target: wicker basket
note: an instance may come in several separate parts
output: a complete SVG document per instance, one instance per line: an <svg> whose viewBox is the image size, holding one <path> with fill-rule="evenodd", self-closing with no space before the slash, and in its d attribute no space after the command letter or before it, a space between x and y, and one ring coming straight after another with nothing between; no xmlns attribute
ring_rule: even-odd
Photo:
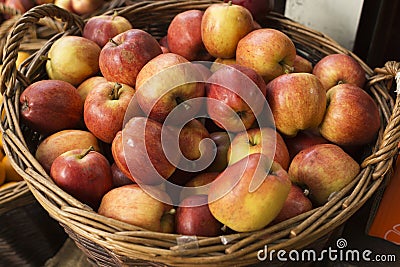
<svg viewBox="0 0 400 267"><path fill-rule="evenodd" d="M262 26L276 28L283 31L292 38L299 53L314 63L326 55L334 53L343 53L351 56L360 63L369 77L369 83L365 88L376 101L380 109L382 123L376 143L366 148L369 153L362 163L362 169L356 179L339 192L324 205L301 215L262 230L248 233L236 233L220 237L199 237L194 241L180 245L180 235L147 231L135 226L101 216L58 188L35 159L33 155L40 137L19 123L18 115L18 96L30 83L45 78L44 62L40 60L40 55L45 55L53 42L62 35L57 35L50 39L19 72L12 66L23 35L41 17L57 17L67 22L65 34L80 35L83 21L65 11L48 4L29 11L21 17L7 41L3 58L5 66L2 73L1 89L4 94L5 101L1 107L6 113L6 117L1 123L4 139L4 144L15 168L23 176L34 196L50 215L60 223L68 234L92 261L101 266L243 266L258 263L257 252L267 244L269 249L299 249L324 245L327 238L338 229L383 185L382 181L390 175L400 136L398 129L400 120L398 114L400 110L398 102L390 91L393 79L400 68L396 62L389 62L384 68L374 71L355 55L327 36L306 27L278 14L266 15L265 20L260 22ZM117 9L120 15L127 17L136 27L146 30L158 38L165 36L169 21L179 12L190 9L206 9L210 4L220 1L167 1L134 1L128 6Z"/></svg>

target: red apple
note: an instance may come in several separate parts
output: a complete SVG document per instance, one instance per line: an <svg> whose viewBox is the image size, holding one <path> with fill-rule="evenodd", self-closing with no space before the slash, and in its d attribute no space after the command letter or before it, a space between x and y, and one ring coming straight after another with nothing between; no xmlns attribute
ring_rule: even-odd
<svg viewBox="0 0 400 267"><path fill-rule="evenodd" d="M317 205L322 205L326 203L333 194L339 191L354 179L359 173L360 169L360 165L342 149L338 146L334 144L318 144L302 150L293 158L288 171L290 178L293 183L304 186L308 189L310 193L309 198Z"/></svg>
<svg viewBox="0 0 400 267"><path fill-rule="evenodd" d="M308 60L305 58L301 56L296 54L296 56L293 65L293 72L301 72L312 73L313 69L312 63Z"/></svg>
<svg viewBox="0 0 400 267"><path fill-rule="evenodd" d="M85 102L86 98L88 93L99 84L101 84L107 82L107 81L104 77L100 76L93 76L83 81L77 88L77 90L81 97L83 102Z"/></svg>
<svg viewBox="0 0 400 267"><path fill-rule="evenodd" d="M88 78L97 74L99 70L99 57L101 48L94 42L86 38L79 36L63 36L55 41L51 46L48 55L49 60L46 63L46 71L50 79L57 80L62 80L70 83L75 86L77 86ZM68 50L68 54L64 52Z"/></svg>
<svg viewBox="0 0 400 267"><path fill-rule="evenodd" d="M330 142L320 135L318 131L310 130L306 130L302 131L299 131L296 136L292 137L285 137L284 141L285 141L287 147L289 152L290 160L292 160L295 155L302 150L311 146L318 144L330 143Z"/></svg>
<svg viewBox="0 0 400 267"><path fill-rule="evenodd" d="M381 120L378 106L370 95L358 86L344 83L344 84L337 85L328 90L327 95L327 107L325 115L320 127L320 132L323 137L332 142L342 146L364 145L373 141L376 137L380 127Z"/></svg>
<svg viewBox="0 0 400 267"><path fill-rule="evenodd" d="M66 129L71 129L79 127L81 123L83 108L83 102L75 87L66 82L58 80L43 80L30 84L21 94L19 99L21 120L32 129L37 131L44 135L49 135L58 131Z"/></svg>
<svg viewBox="0 0 400 267"><path fill-rule="evenodd" d="M306 212L311 210L313 206L311 201L308 197L307 190L304 190L298 186L293 183L290 190L286 200L283 207L279 213L275 218L272 223L275 224L286 220Z"/></svg>
<svg viewBox="0 0 400 267"><path fill-rule="evenodd" d="M249 68L235 64L236 65L224 66L219 69L208 79L206 87L207 101L207 110L208 114L215 124L227 131L234 132L242 131L251 127L261 113L266 103L265 98L266 85L262 77L253 70Z"/></svg>
<svg viewBox="0 0 400 267"><path fill-rule="evenodd" d="M104 46L110 39L123 32L129 30L133 28L131 23L125 17L119 16L117 12L112 15L99 15L89 18L84 27L82 36L93 41L101 47L105 47Z"/></svg>
<svg viewBox="0 0 400 267"><path fill-rule="evenodd" d="M205 127L200 121L196 119L192 119L180 130L179 137L179 147L182 153L183 157L189 160L193 161L199 159L202 155L202 154L206 153L205 148L207 147L201 145L202 140L206 138L210 138L210 135L208 131Z"/></svg>
<svg viewBox="0 0 400 267"><path fill-rule="evenodd" d="M274 10L275 3L274 0L224 0L224 2L227 2L231 1L233 5L234 4L241 5L248 9L251 13L253 17L257 20L261 19L271 11Z"/></svg>
<svg viewBox="0 0 400 267"><path fill-rule="evenodd" d="M161 47L162 51L162 53L167 53L172 52L169 49L167 37L167 35L163 36L163 37L158 40L160 41L158 41Z"/></svg>
<svg viewBox="0 0 400 267"><path fill-rule="evenodd" d="M105 82L98 85L88 93L84 105L84 121L87 128L98 138L104 142L111 143L118 131L122 130L126 111L135 92L135 90L130 86L113 82Z"/></svg>
<svg viewBox="0 0 400 267"><path fill-rule="evenodd" d="M210 137L214 142L216 146L217 152L216 150L216 155L213 161L210 166L205 170L208 172L220 172L224 170L227 166L228 164L227 155L230 144L231 138L228 132L224 131L220 131L216 132L210 133Z"/></svg>
<svg viewBox="0 0 400 267"><path fill-rule="evenodd" d="M122 83L134 87L136 82L136 77L141 69L149 60L162 53L160 45L154 37L145 31L138 29L131 29L119 34L110 40L101 50L99 58L99 64L101 73L107 80Z"/></svg>
<svg viewBox="0 0 400 267"><path fill-rule="evenodd" d="M24 13L35 6L35 2L31 0L5 0L4 2L5 6L19 10L21 13L22 14Z"/></svg>
<svg viewBox="0 0 400 267"><path fill-rule="evenodd" d="M76 149L65 152L55 159L51 167L50 174L54 182L64 191L68 193L72 196L96 210L99 206L102 198L112 187L112 178L111 167L108 161L101 153L94 151L93 146L88 149Z"/></svg>
<svg viewBox="0 0 400 267"><path fill-rule="evenodd" d="M170 52L181 55L190 61L201 60L205 61L213 59L207 51L204 46L201 36L201 23L204 11L194 9L190 9L179 13L173 18L168 27L167 34L167 38L168 48Z"/></svg>
<svg viewBox="0 0 400 267"><path fill-rule="evenodd" d="M201 38L206 49L214 58L234 58L237 46L239 41L252 30L254 26L253 22L253 18L249 10L242 6L233 4L231 3L217 3L211 4L205 11L201 23Z"/></svg>
<svg viewBox="0 0 400 267"><path fill-rule="evenodd" d="M196 99L204 96L204 80L202 75L196 66L178 54L170 53L161 54L150 60L140 71L137 77L136 86L136 98L139 105L148 117L162 123L170 113L174 110L174 116L170 119L177 123L186 122L197 114L204 103Z"/></svg>
<svg viewBox="0 0 400 267"><path fill-rule="evenodd" d="M122 131L123 150L125 155L125 159L130 172L136 183L148 185L156 185L162 183L172 175L180 158L177 139L175 140L176 135L169 128L164 126L160 123L151 119L143 117L132 117L125 125Z"/></svg>
<svg viewBox="0 0 400 267"><path fill-rule="evenodd" d="M172 211L172 207L169 205L160 201L156 198L150 195L137 184L132 184L115 188L111 190L106 194L104 196L99 207L98 212L101 215L134 225L150 231L161 232L163 231L172 232L174 220L170 220ZM164 224L168 223L172 224L172 227ZM167 198L169 196L162 196Z"/></svg>
<svg viewBox="0 0 400 267"><path fill-rule="evenodd" d="M235 163L244 158L250 154L257 153L261 153L266 155L281 165L283 169L287 170L289 166L290 161L288 149L282 137L276 130L266 127L261 128L255 128L247 130L248 131L238 133L233 139L230 146L227 154L228 164L231 165Z"/></svg>
<svg viewBox="0 0 400 267"><path fill-rule="evenodd" d="M184 198L195 195L202 194L208 195L209 184L215 180L218 176L221 173L217 172L205 172L196 175L186 182L183 186L186 187L194 188L194 190L189 190L183 189L180 193L180 203Z"/></svg>
<svg viewBox="0 0 400 267"><path fill-rule="evenodd" d="M339 84L344 83L348 83L356 85L362 88L364 86L366 79L366 72L362 67L355 59L348 55L344 54L331 54L324 57L316 63L313 69L313 74L319 78L323 85L326 90L328 90L332 87Z"/></svg>
<svg viewBox="0 0 400 267"><path fill-rule="evenodd" d="M118 131L120 132L117 132L111 144L111 153L115 163L120 171L127 177L134 182L135 181L130 172L126 160L123 146L122 131Z"/></svg>
<svg viewBox="0 0 400 267"><path fill-rule="evenodd" d="M252 31L240 40L237 45L236 56L236 60L237 64L252 68L265 79L266 82L270 81L275 78L283 74L293 72L293 66L296 55L296 49L294 44L290 38L284 33L278 30L270 28L264 28Z"/></svg>
<svg viewBox="0 0 400 267"><path fill-rule="evenodd" d="M81 149L87 148L93 146L95 151L101 152L99 141L93 134L88 131L84 130L72 129L68 129L59 131L47 137L39 144L35 153L35 157L48 174L53 162L58 156L67 151L80 148Z"/></svg>
<svg viewBox="0 0 400 267"><path fill-rule="evenodd" d="M177 234L195 236L205 236L210 237L217 236L223 233L221 229L223 225L217 220L214 217L211 213L208 206L207 199L208 199L207 195L194 195L183 199L176 211L175 220L175 228Z"/></svg>
<svg viewBox="0 0 400 267"><path fill-rule="evenodd" d="M315 75L307 73L292 73L290 74L284 74L276 78L267 84L266 98L268 102L274 118L277 130L282 134L288 136L295 136L299 130L313 129L317 128L322 121L325 113L326 105L326 92L320 81Z"/></svg>
<svg viewBox="0 0 400 267"><path fill-rule="evenodd" d="M112 179L113 187L118 187L133 183L133 181L124 174L118 167L115 162L111 164Z"/></svg>
<svg viewBox="0 0 400 267"><path fill-rule="evenodd" d="M210 186L209 195L209 207L211 212L215 218L228 227L235 231L244 232L260 230L271 222L278 214L282 208L290 190L291 184L288 173L278 164L273 161L263 154L256 153L250 155L234 164L227 167Z"/></svg>

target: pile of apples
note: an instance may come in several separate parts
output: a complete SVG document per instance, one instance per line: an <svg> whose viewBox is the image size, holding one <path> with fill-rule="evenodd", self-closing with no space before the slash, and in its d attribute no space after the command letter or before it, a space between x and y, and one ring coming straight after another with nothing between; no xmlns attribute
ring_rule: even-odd
<svg viewBox="0 0 400 267"><path fill-rule="evenodd" d="M55 41L49 51L46 66L48 78L29 85L20 95L20 117L23 123L44 136L34 155L58 186L102 215L154 231L187 235L216 236L228 231L246 232L258 230L323 205L335 194L355 178L360 170L358 151L373 142L380 127L379 107L364 89L367 74L352 57L342 54L327 55L313 66L307 59L297 54L295 45L286 34L278 30L260 26L250 11L242 5L222 2L210 5L205 11L189 10L177 14L169 25L167 34L159 40L144 30L133 28L129 21L117 14L96 16L88 20L81 36L64 36ZM208 159L208 165L201 166L201 159Z"/></svg>
<svg viewBox="0 0 400 267"><path fill-rule="evenodd" d="M22 14L34 7L39 5L46 4L54 4L59 7L63 8L71 12L76 14L85 16L95 12L105 4L108 2L105 0L1 0L4 4L6 6L13 8L18 11Z"/></svg>

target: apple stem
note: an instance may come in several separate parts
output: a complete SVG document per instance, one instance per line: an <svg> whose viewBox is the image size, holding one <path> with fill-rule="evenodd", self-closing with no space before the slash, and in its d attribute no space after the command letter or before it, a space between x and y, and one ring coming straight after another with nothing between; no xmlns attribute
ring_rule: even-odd
<svg viewBox="0 0 400 267"><path fill-rule="evenodd" d="M308 189L304 189L303 193L305 196L309 196L310 193Z"/></svg>
<svg viewBox="0 0 400 267"><path fill-rule="evenodd" d="M223 232L226 232L227 230L227 226L225 225L224 224L221 228L222 233Z"/></svg>
<svg viewBox="0 0 400 267"><path fill-rule="evenodd" d="M43 55L42 55L39 57L41 59L39 60L46 61L51 59L47 56Z"/></svg>
<svg viewBox="0 0 400 267"><path fill-rule="evenodd" d="M171 209L167 212L167 214L174 215L176 213L176 209L173 208Z"/></svg>
<svg viewBox="0 0 400 267"><path fill-rule="evenodd" d="M119 99L120 94L120 90L122 87L122 85L121 84L116 82L113 87L110 96L111 94L112 100L116 100Z"/></svg>
<svg viewBox="0 0 400 267"><path fill-rule="evenodd" d="M112 16L111 20L115 20L113 19L118 16L118 12L115 10Z"/></svg>
<svg viewBox="0 0 400 267"><path fill-rule="evenodd" d="M83 151L84 152L77 157L80 159L82 159L83 158L92 151L95 151L93 146L90 146L89 148Z"/></svg>
<svg viewBox="0 0 400 267"><path fill-rule="evenodd" d="M286 74L292 73L294 71L294 67L289 65L286 63L282 61L281 63L280 61L280 65L282 65L285 75Z"/></svg>
<svg viewBox="0 0 400 267"><path fill-rule="evenodd" d="M231 6L232 6L232 1L228 1L228 5Z"/></svg>
<svg viewBox="0 0 400 267"><path fill-rule="evenodd" d="M111 38L110 37L109 42L110 42L117 46L120 45L116 42Z"/></svg>

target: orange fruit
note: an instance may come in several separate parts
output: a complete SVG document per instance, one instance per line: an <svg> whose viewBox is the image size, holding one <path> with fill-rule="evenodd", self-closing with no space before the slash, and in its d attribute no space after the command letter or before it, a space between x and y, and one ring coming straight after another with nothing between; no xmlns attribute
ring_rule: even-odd
<svg viewBox="0 0 400 267"><path fill-rule="evenodd" d="M5 171L6 181L10 182L11 181L22 181L23 179L21 175L17 172L15 170L11 164L7 155L5 155L1 161L1 164Z"/></svg>

